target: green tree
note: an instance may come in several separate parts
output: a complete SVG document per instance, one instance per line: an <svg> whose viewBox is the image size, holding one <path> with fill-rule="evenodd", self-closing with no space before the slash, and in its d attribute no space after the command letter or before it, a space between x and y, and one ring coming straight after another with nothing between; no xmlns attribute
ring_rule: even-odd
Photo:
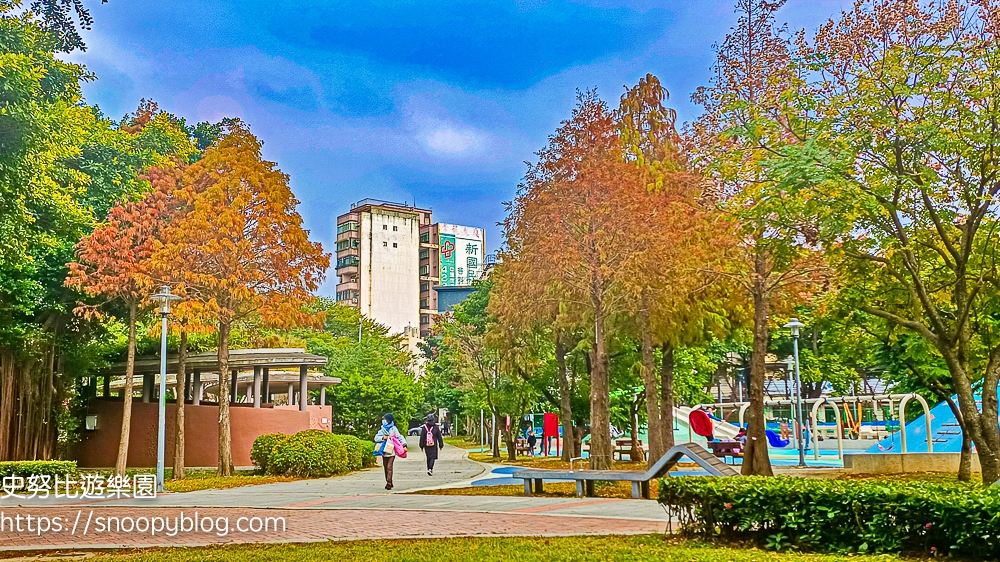
<svg viewBox="0 0 1000 562"><path fill-rule="evenodd" d="M796 117L783 125L802 141L770 155L768 165L784 178L784 189L805 195L821 221L823 241L838 265L842 283L857 309L921 336L935 349L947 366L965 427L978 453L985 481L1000 479L1000 428L996 425L1000 376L1000 337L995 319L1000 298L1000 278L997 274L997 199L1000 194L997 154L1000 144L1000 19L1000 5L992 1L964 1L926 5L912 0L897 2L858 2L850 12L820 28L811 42L801 39L796 59L799 81L788 88L782 98ZM982 388L982 409L977 408L976 387Z"/></svg>

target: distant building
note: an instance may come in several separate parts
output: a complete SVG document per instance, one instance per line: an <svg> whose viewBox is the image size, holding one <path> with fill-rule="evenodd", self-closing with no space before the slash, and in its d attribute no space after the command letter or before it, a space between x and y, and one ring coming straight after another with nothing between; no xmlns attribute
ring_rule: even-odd
<svg viewBox="0 0 1000 562"><path fill-rule="evenodd" d="M440 223L426 226L421 232L420 265L420 332L422 336L428 335L433 324L434 317L439 313L438 299L440 293L434 287L468 287L475 281L481 278L486 261L485 246L485 230L477 227Z"/></svg>
<svg viewBox="0 0 1000 562"><path fill-rule="evenodd" d="M388 327L392 333L404 335L414 349L419 335L420 320L421 256L421 233L431 226L431 211L403 204L373 199L364 199L352 205L351 211L337 217L337 253L336 272L339 278L336 295L337 302L357 308L366 316Z"/></svg>

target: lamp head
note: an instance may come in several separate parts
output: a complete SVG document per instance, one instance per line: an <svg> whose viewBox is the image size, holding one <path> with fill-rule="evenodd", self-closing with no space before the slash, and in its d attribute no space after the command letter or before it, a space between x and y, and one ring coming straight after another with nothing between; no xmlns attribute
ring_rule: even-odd
<svg viewBox="0 0 1000 562"><path fill-rule="evenodd" d="M150 299L157 303L159 306L159 313L162 315L168 315L170 312L170 302L178 300L182 298L172 294L169 286L161 286L161 287L158 293L151 296Z"/></svg>
<svg viewBox="0 0 1000 562"><path fill-rule="evenodd" d="M804 327L806 325L802 323L796 318L791 318L789 322L783 328L789 329L793 337L798 337L800 328Z"/></svg>

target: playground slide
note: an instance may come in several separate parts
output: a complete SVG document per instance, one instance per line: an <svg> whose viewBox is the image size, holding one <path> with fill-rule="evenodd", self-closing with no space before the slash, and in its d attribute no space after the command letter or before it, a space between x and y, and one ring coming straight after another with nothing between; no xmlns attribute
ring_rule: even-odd
<svg viewBox="0 0 1000 562"><path fill-rule="evenodd" d="M717 439L730 440L734 440L740 430L733 424L722 422L717 422L713 424L713 431L714 435ZM683 427L687 427L690 413L692 409L684 406L674 406L674 414L675 420Z"/></svg>
<svg viewBox="0 0 1000 562"><path fill-rule="evenodd" d="M790 440L781 439L777 433L772 430L766 430L766 435L769 443L771 447L779 448L783 448L789 446Z"/></svg>

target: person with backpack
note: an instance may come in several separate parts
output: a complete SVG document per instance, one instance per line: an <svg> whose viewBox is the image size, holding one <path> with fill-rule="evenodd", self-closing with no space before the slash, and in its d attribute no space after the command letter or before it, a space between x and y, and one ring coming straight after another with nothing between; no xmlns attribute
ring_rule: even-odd
<svg viewBox="0 0 1000 562"><path fill-rule="evenodd" d="M420 448L424 451L426 458L427 470L428 476L433 476L433 470L435 462L438 457L438 452L444 445L440 429L436 423L434 414L428 414L425 422L421 427L419 442Z"/></svg>
<svg viewBox="0 0 1000 562"><path fill-rule="evenodd" d="M401 443L402 455L405 456L406 442L394 424L394 417L392 413L386 413L382 420L382 425L374 437L375 447L374 455L382 457L386 483L385 490L393 490L393 465L397 454L396 449Z"/></svg>

